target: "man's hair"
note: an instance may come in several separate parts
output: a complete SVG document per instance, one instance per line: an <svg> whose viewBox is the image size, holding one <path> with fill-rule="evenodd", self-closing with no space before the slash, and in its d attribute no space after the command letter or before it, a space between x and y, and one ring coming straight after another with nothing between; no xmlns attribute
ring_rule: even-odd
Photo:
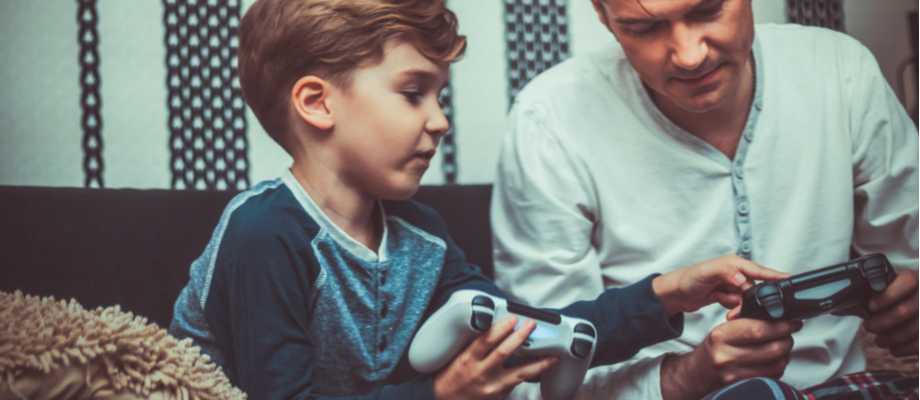
<svg viewBox="0 0 920 400"><path fill-rule="evenodd" d="M442 0L258 0L247 12L241 21L239 35L239 77L244 97L264 128L274 140L287 149L285 137L288 103L293 85L303 76L314 75L326 80L344 90L349 90L353 70L357 68L375 65L383 60L383 45L390 39L398 36L413 42L421 53L433 60L449 62L459 59L465 51L466 38L457 33L458 24L455 14L447 9Z"/></svg>

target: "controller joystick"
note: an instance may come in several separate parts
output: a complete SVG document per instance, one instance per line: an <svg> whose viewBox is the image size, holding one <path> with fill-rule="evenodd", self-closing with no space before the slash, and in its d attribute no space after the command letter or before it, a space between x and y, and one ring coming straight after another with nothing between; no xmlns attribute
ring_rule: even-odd
<svg viewBox="0 0 920 400"><path fill-rule="evenodd" d="M449 300L422 325L409 347L409 362L418 372L431 373L442 368L479 335L490 328L493 323L512 315L518 316L522 325L524 319L532 319L538 325L514 354L523 357L555 356L560 360L544 372L540 377L542 397L546 400L570 400L577 394L594 354L597 333L593 325L588 321L533 308L474 290L461 290L454 293Z"/></svg>
<svg viewBox="0 0 920 400"><path fill-rule="evenodd" d="M885 256L881 254L871 254L854 260L783 279L761 283L746 290L742 295L742 305L740 317L767 320L786 320L811 318L855 306L861 306L865 308L870 297L886 288L893 273L893 269Z"/></svg>

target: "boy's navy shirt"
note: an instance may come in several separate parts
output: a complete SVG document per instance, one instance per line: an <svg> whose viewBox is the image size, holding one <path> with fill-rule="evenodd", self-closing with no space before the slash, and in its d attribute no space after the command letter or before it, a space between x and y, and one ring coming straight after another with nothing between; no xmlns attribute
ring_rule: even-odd
<svg viewBox="0 0 920 400"><path fill-rule="evenodd" d="M463 289L477 289L501 297L506 296L476 267L466 263L463 252L453 244L442 220L434 210L413 201L379 201L378 209L384 228L380 247L375 253L353 239L332 223L288 171L279 179L263 182L230 201L203 255L191 265L191 278L176 303L170 333L178 338L189 337L227 373L231 380L254 399L301 399L327 397L433 399L432 376L415 372L407 361L408 345L425 318L445 303L453 292ZM598 332L597 350L591 366L610 364L630 357L643 347L679 336L683 326L682 313L669 320L651 286L651 277L629 287L608 290L595 300L579 302L557 311L592 321Z"/></svg>

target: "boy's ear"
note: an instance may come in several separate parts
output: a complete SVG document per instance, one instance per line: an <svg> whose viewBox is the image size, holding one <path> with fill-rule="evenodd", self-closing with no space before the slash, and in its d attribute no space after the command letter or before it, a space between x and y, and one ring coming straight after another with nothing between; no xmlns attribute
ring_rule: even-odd
<svg viewBox="0 0 920 400"><path fill-rule="evenodd" d="M310 75L300 78L293 87L291 97L295 111L301 118L317 128L323 130L327 130L333 127L334 123L331 110L329 106L329 95L332 88L330 83L318 77Z"/></svg>

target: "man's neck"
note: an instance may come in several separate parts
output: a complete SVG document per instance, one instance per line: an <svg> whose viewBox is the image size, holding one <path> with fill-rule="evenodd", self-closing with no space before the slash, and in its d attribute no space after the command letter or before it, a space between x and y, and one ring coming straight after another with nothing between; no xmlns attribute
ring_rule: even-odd
<svg viewBox="0 0 920 400"><path fill-rule="evenodd" d="M657 106L670 120L683 129L711 145L724 154L730 159L734 159L735 153L747 122L753 100L755 87L754 76L752 68L754 61L751 56L742 72L738 86L728 99L715 109L700 113L687 111L665 97L656 95L653 91L649 91Z"/></svg>
<svg viewBox="0 0 920 400"><path fill-rule="evenodd" d="M338 174L332 169L315 159L310 158L300 162L295 162L291 169L292 174L311 198L329 219L351 237L372 251L377 252L382 236L382 229L376 207L377 199L361 192L343 182Z"/></svg>

